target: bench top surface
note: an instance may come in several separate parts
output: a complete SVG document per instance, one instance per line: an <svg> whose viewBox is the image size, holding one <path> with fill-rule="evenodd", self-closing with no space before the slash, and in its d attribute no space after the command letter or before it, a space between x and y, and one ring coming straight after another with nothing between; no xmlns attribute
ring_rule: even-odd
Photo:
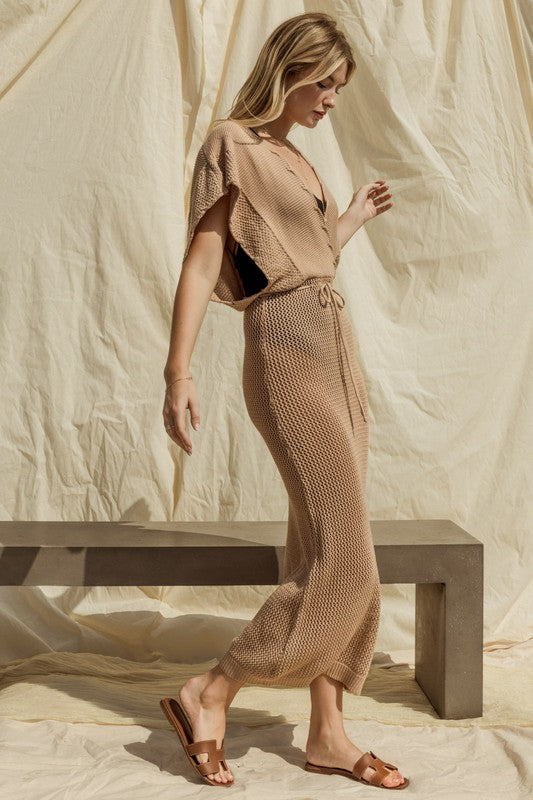
<svg viewBox="0 0 533 800"><path fill-rule="evenodd" d="M235 547L264 546L279 547L285 544L287 520L278 521L186 522L75 522L53 521L0 521L0 548L19 547L43 548L52 547L70 548L74 547L93 548L120 547ZM371 520L371 527L374 546L481 545L480 541L450 520L432 519L428 520Z"/></svg>

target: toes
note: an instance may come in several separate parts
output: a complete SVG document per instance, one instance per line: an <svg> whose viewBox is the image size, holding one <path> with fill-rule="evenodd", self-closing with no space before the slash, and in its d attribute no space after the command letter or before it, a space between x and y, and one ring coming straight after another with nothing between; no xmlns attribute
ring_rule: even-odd
<svg viewBox="0 0 533 800"><path fill-rule="evenodd" d="M386 786L394 786L401 785L404 781L403 777L398 770L394 770L389 772L382 780L382 784ZM374 768L368 767L363 774L363 778L369 781L374 773Z"/></svg>
<svg viewBox="0 0 533 800"><path fill-rule="evenodd" d="M233 779L232 774L225 770L221 770L220 772L216 773L208 774L208 778L218 783L231 783Z"/></svg>
<svg viewBox="0 0 533 800"><path fill-rule="evenodd" d="M401 785L404 781L403 777L396 769L384 778L383 782L385 785L392 786Z"/></svg>

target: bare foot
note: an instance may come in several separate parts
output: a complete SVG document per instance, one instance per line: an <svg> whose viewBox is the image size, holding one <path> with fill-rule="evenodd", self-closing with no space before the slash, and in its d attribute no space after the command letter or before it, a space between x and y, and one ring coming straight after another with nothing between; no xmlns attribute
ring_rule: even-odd
<svg viewBox="0 0 533 800"><path fill-rule="evenodd" d="M316 738L310 733L306 747L306 757L309 762L319 766L338 767L351 772L356 761L363 755L363 751L358 748L343 734L334 738L325 736ZM393 770L383 779L382 784L390 787L403 784L404 780L399 770ZM366 780L370 780L375 771L370 765L364 770L362 777Z"/></svg>
<svg viewBox="0 0 533 800"><path fill-rule="evenodd" d="M226 718L226 698L217 696L210 686L209 672L199 676L195 676L185 682L179 692L179 699L190 720L193 732L193 740L198 741L210 739L216 739L216 747L220 748L225 734ZM233 783L233 777L231 772L222 768L221 763L219 772L209 774L207 777L219 783ZM205 763L208 759L207 752L196 756L201 763Z"/></svg>

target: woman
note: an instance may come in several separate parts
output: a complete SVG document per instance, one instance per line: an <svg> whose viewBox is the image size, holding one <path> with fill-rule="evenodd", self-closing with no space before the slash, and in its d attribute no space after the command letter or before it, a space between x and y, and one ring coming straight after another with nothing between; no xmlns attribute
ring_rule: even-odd
<svg viewBox="0 0 533 800"><path fill-rule="evenodd" d="M342 714L342 689L360 695L372 658L380 616L380 586L364 494L368 447L368 399L343 298L332 286L341 248L363 223L392 207L387 184L381 179L360 187L341 216L333 197L310 164L286 137L294 123L313 129L335 105L337 95L356 69L351 49L331 16L309 12L284 21L267 39L226 120L217 120L198 152L193 175L186 247L175 302L169 353L164 373L167 386L163 414L168 435L190 455L193 447L186 426L186 408L196 430L200 418L198 397L189 369L191 354L209 299L243 311L244 337L243 389L247 410L271 452L289 494L289 516L283 580L213 669L186 682L179 692L179 700L163 698L160 706L176 729L190 763L208 784L227 787L234 782L223 751L226 711L244 683L269 686L310 686L312 708L305 767L308 771L339 774L384 788L405 788L408 783L395 766L359 749L344 733Z"/></svg>

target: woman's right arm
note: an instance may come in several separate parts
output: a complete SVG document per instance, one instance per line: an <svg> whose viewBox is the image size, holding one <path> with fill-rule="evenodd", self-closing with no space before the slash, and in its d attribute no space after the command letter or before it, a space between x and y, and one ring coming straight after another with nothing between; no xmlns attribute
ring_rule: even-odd
<svg viewBox="0 0 533 800"><path fill-rule="evenodd" d="M204 215L197 226L186 258L183 262L174 301L169 348L164 374L166 385L174 384L166 391L163 411L164 423L170 437L188 453L192 454L192 445L186 429L186 409L189 408L192 426L200 423L199 404L194 383L190 380L180 380L174 383L179 378L188 376L190 362L197 336L206 312L207 306L219 276L228 227L229 193L220 198ZM176 426L169 430L170 425Z"/></svg>

